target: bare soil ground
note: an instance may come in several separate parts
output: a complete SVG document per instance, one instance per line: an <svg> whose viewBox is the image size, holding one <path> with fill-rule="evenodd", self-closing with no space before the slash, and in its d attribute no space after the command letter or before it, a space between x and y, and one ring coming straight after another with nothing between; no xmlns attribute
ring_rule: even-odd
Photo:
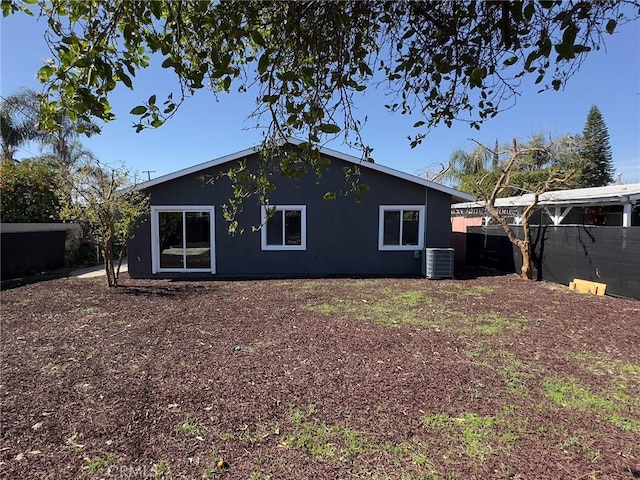
<svg viewBox="0 0 640 480"><path fill-rule="evenodd" d="M2 336L0 475L13 479L107 478L240 479L640 479L640 305L638 301L582 295L557 285L521 281L514 274L465 280L361 279L182 282L125 280L122 287L108 291L100 279L83 280L66 278L27 285L2 292Z"/></svg>

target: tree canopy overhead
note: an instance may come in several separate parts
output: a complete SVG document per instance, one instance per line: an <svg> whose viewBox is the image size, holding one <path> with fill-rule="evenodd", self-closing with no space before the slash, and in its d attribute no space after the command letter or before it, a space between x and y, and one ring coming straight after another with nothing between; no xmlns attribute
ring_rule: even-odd
<svg viewBox="0 0 640 480"><path fill-rule="evenodd" d="M612 34L622 23L639 18L640 2L636 0L619 1L431 2L342 2L176 1L130 2L115 0L2 0L3 15L30 10L48 20L46 39L54 56L38 71L49 113L66 115L72 120L114 119L108 99L119 83L134 89L136 74L159 56L162 67L176 72L176 91L162 100L155 95L132 107L131 114L138 116L137 129L161 126L188 96L204 88L214 92L248 91L257 96L256 113L269 138L296 135L315 143L327 135L346 134L354 145L365 149L359 134L363 119L354 114L354 103L359 92L377 86L389 94L388 110L418 115L411 141L415 147L430 127L462 120L475 128L507 106L521 90L523 81L529 77L542 89L560 89L583 61L585 52L602 47L606 34Z"/></svg>

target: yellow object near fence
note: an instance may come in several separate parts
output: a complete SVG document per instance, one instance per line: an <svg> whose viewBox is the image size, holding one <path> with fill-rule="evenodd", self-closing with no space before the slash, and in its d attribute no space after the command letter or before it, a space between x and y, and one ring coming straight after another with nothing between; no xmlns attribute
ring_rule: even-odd
<svg viewBox="0 0 640 480"><path fill-rule="evenodd" d="M585 280L575 278L569 285L569 290L575 290L582 293L586 293L604 296L606 292L606 284Z"/></svg>

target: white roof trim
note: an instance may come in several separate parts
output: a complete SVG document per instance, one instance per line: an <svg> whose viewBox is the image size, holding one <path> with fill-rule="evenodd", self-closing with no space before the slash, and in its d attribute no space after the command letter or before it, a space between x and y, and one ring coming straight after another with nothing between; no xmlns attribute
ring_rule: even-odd
<svg viewBox="0 0 640 480"><path fill-rule="evenodd" d="M459 191L450 187L433 182L380 164L367 162L357 157L324 147L319 147L319 153L332 157L366 168L393 176L426 187L445 193L449 194L457 200L466 200L471 201L475 199L473 196ZM222 164L240 159L260 151L261 146L258 145L244 150L173 172L139 184L136 188L141 190L207 169L218 166ZM288 138L286 142L296 146L305 143L304 141L292 138Z"/></svg>
<svg viewBox="0 0 640 480"><path fill-rule="evenodd" d="M539 205L588 205L604 203L614 204L627 203L634 203L640 200L640 183L635 184L619 185L611 185L603 187L595 187L578 189L554 191L544 193L539 196ZM525 194L525 195L501 198L497 199L495 205L498 207L521 207L530 205L534 198L534 194ZM485 201L452 204L452 208L459 209L485 207Z"/></svg>

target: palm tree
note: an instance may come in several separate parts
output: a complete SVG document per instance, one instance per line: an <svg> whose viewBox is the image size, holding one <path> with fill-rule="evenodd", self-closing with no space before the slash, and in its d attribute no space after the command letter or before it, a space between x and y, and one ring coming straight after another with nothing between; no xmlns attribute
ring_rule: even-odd
<svg viewBox="0 0 640 480"><path fill-rule="evenodd" d="M475 176L488 171L493 161L494 153L479 144L475 149L469 152L460 149L454 150L450 156L449 162L449 166L445 172L439 177L439 181L450 184L458 188L462 187L462 182L465 177Z"/></svg>
<svg viewBox="0 0 640 480"><path fill-rule="evenodd" d="M3 159L5 151L4 124L6 120L8 127L15 126L13 130L9 128L7 138L7 153L12 149L30 141L38 141L42 152L48 159L52 159L62 171L68 170L78 156L78 152L73 151L78 148L78 131L82 131L88 136L99 131L97 125L89 122L73 122L66 116L58 116L56 128L46 131L38 129L41 116L41 105L38 93L32 89L25 88L3 100L3 106L2 126L3 132ZM22 142L16 147L10 146L17 141ZM15 139L9 137L18 135Z"/></svg>
<svg viewBox="0 0 640 480"><path fill-rule="evenodd" d="M14 94L2 99L0 103L0 129L2 153L2 161L12 161L19 148L33 140L38 139L37 122L35 117L25 113L20 107L21 101L18 94Z"/></svg>

